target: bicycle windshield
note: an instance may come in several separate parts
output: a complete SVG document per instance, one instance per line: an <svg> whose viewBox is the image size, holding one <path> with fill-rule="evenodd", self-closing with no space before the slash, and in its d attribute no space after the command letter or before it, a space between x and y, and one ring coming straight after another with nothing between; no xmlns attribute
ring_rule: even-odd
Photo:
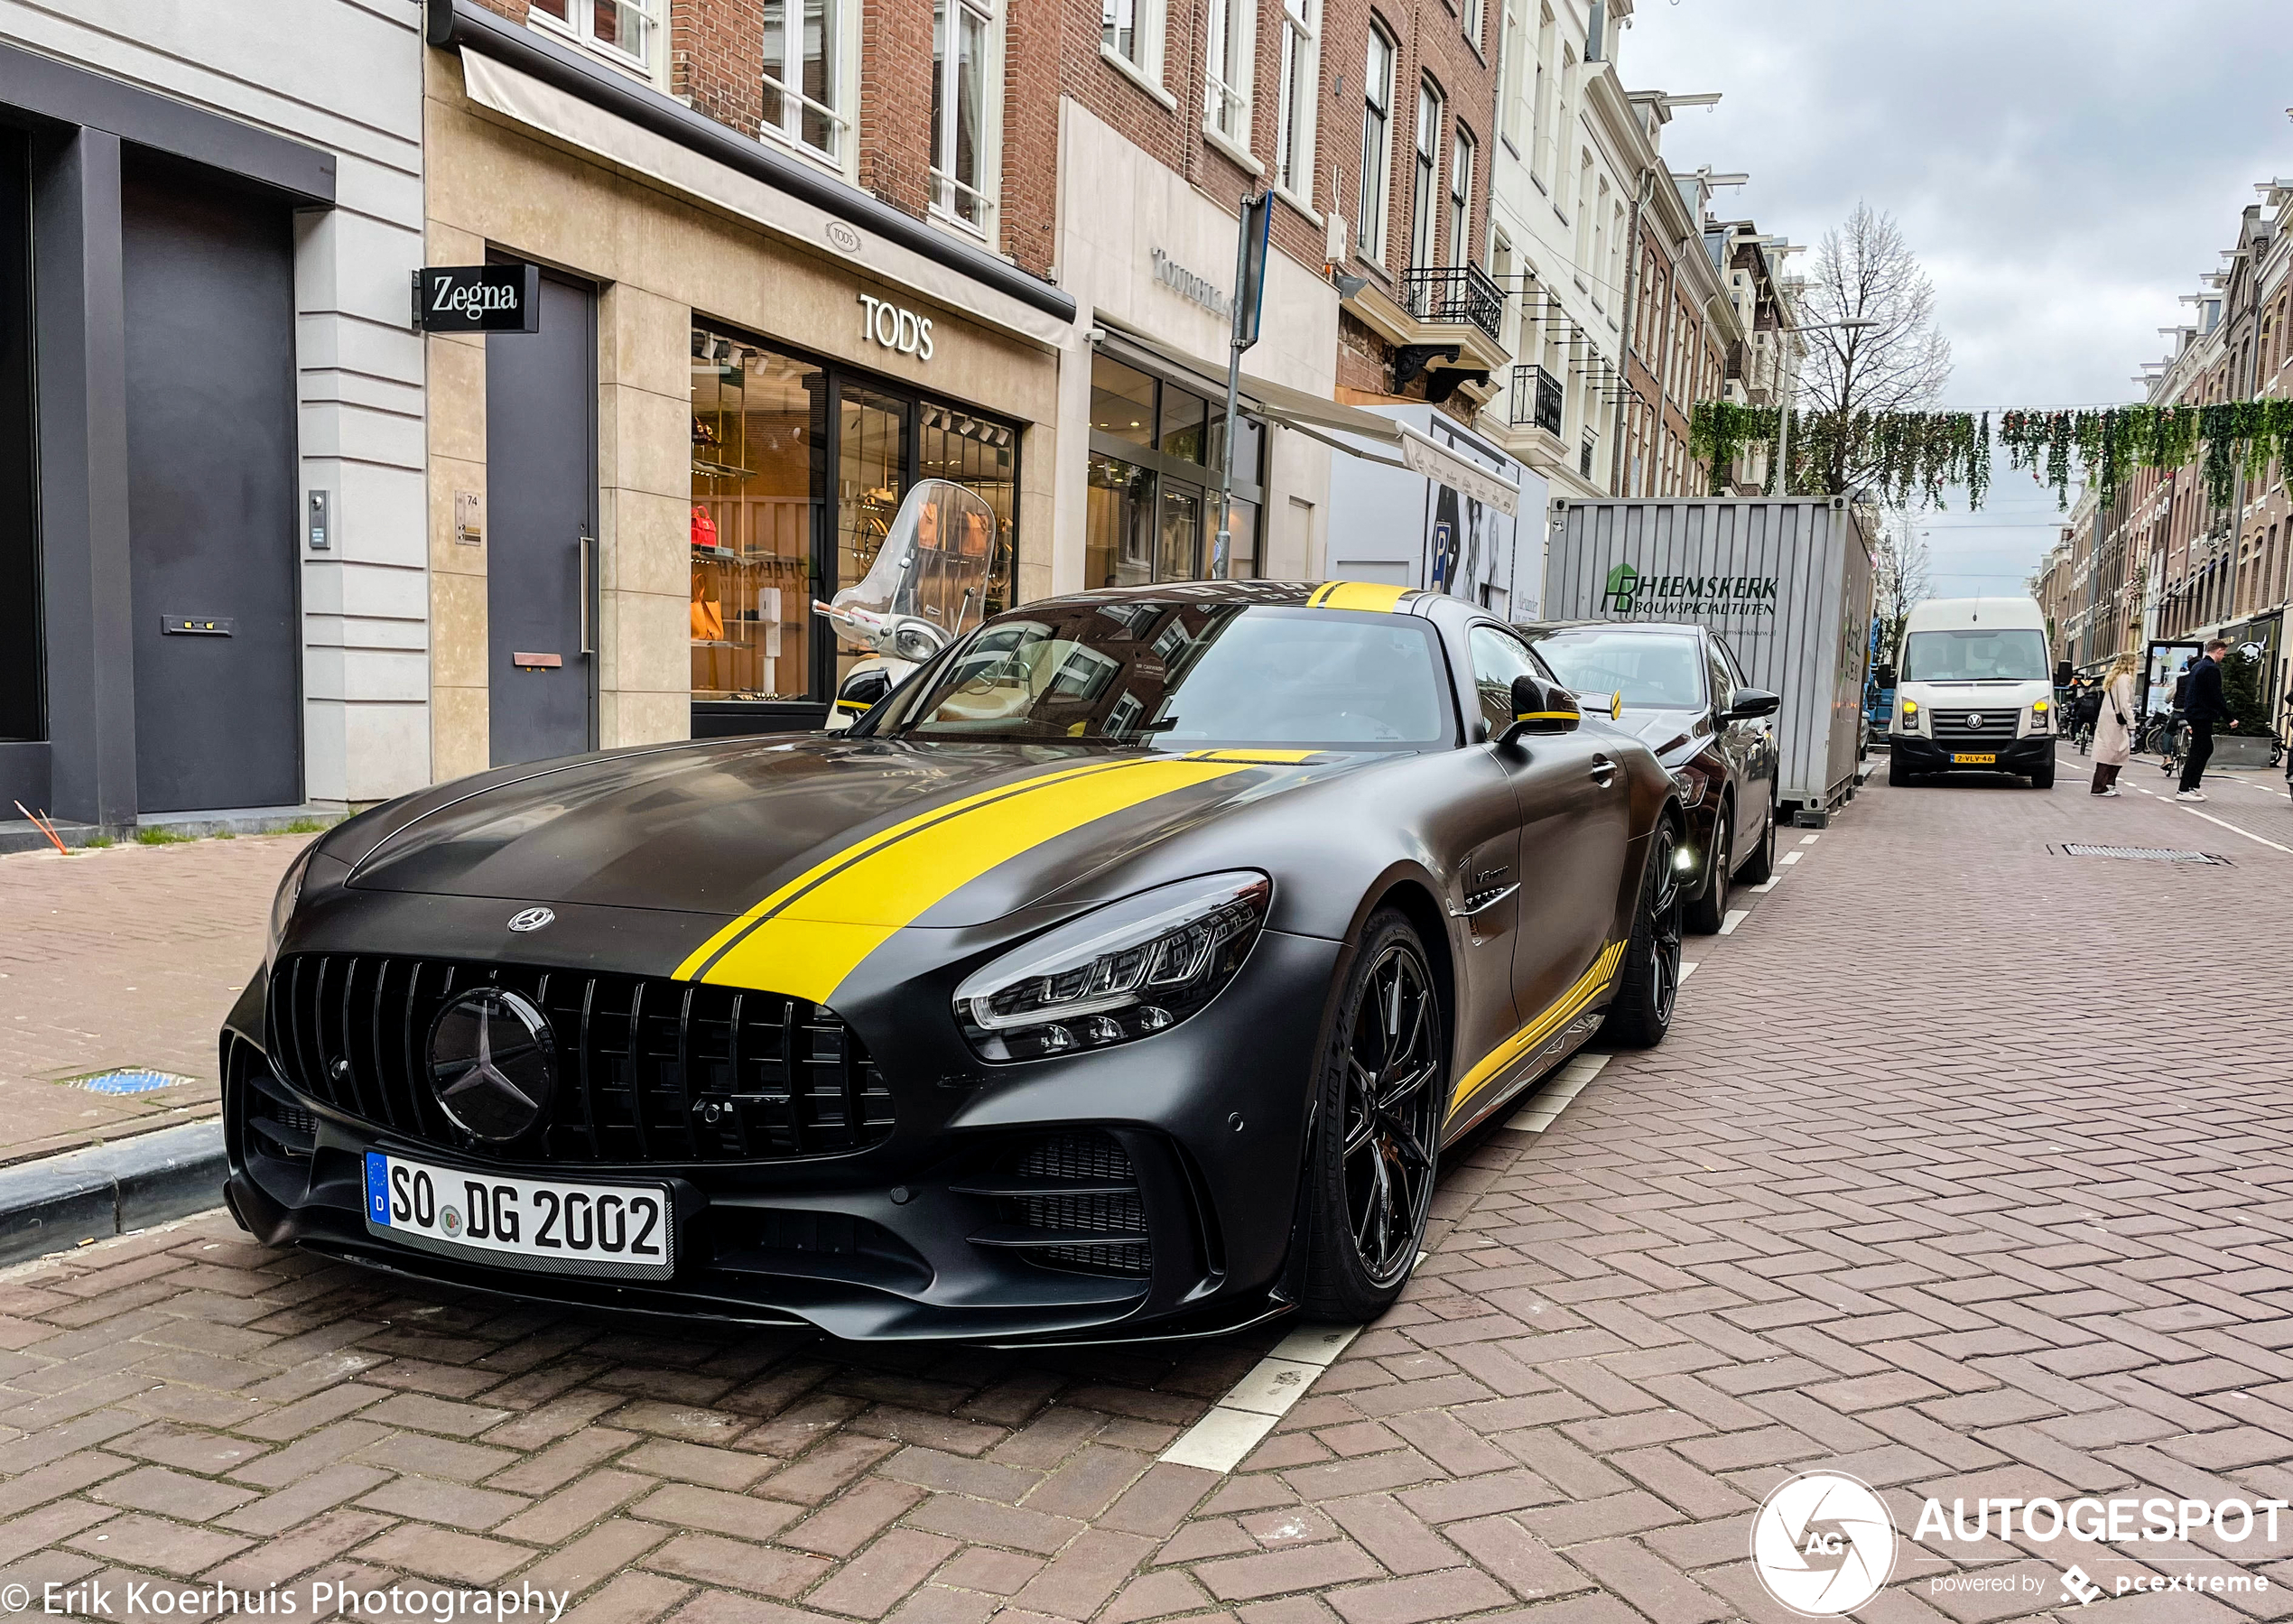
<svg viewBox="0 0 2293 1624"><path fill-rule="evenodd" d="M992 507L974 491L946 480L926 479L914 486L904 498L865 576L858 584L838 592L824 612L840 635L852 642L905 658L924 659L979 621L995 561L999 523Z"/></svg>
<svg viewBox="0 0 2293 1624"><path fill-rule="evenodd" d="M1908 636L1899 671L1900 680L1908 682L2045 681L2048 677L2044 634L2037 629L1956 629L1914 632Z"/></svg>
<svg viewBox="0 0 2293 1624"><path fill-rule="evenodd" d="M1175 750L1214 745L1415 749L1450 742L1452 710L1431 627L1412 617L1351 614L1274 606L1128 599L1041 606L990 622L942 663L927 684L894 699L879 731L902 737L1029 742L1097 741Z"/></svg>

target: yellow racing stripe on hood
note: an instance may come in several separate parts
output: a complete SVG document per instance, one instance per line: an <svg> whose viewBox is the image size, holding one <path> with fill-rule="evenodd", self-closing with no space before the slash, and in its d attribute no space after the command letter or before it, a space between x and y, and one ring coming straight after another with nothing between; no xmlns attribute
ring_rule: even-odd
<svg viewBox="0 0 2293 1624"><path fill-rule="evenodd" d="M1192 761L1221 762L1235 765L1270 765L1291 766L1301 765L1323 756L1323 752L1314 750L1272 750L1244 748L1230 748L1190 751L1182 758Z"/></svg>
<svg viewBox="0 0 2293 1624"><path fill-rule="evenodd" d="M1414 593L1415 589L1381 583L1348 581L1331 581L1319 586L1308 596L1307 606L1312 608L1376 612L1392 612L1397 609L1403 599Z"/></svg>
<svg viewBox="0 0 2293 1624"><path fill-rule="evenodd" d="M998 866L1062 835L1164 795L1246 769L1241 764L1162 758L1098 764L965 798L869 837L785 885L685 960L677 975L716 984L767 989L818 1003L827 1003L845 979L877 947L954 892Z"/></svg>

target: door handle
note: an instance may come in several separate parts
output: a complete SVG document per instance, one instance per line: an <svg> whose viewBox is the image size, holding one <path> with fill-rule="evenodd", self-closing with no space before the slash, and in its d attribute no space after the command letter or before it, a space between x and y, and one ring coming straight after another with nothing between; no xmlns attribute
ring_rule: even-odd
<svg viewBox="0 0 2293 1624"><path fill-rule="evenodd" d="M592 656L595 653L591 622L591 600L594 583L595 539L584 532L578 537L578 593L580 600L580 654Z"/></svg>
<svg viewBox="0 0 2293 1624"><path fill-rule="evenodd" d="M1589 775L1600 786L1605 788L1613 783L1617 771L1615 764L1605 756L1596 756Z"/></svg>

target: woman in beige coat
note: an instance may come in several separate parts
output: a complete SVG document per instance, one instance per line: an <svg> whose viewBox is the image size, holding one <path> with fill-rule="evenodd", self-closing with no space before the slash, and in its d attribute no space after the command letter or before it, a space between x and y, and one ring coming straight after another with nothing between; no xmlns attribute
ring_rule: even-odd
<svg viewBox="0 0 2293 1624"><path fill-rule="evenodd" d="M2090 793L2100 796L2116 796L2121 793L2114 784L2120 772L2131 758L2131 726L2136 716L2135 693L2137 658L2131 651L2119 655L2103 682L2103 701L2093 733L2093 756L2095 765Z"/></svg>

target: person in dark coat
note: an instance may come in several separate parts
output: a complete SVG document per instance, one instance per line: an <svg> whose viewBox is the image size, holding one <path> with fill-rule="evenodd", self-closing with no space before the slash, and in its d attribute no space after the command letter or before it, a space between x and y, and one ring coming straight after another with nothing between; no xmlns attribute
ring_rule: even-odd
<svg viewBox="0 0 2293 1624"><path fill-rule="evenodd" d="M2198 803L2207 799L2200 786L2205 767L2213 752L2214 728L2224 721L2233 730L2238 724L2227 707L2223 689L2221 664L2228 646L2224 640L2215 639L2207 644L2203 656L2193 665L2188 674L2184 707L2190 735L2176 800Z"/></svg>

